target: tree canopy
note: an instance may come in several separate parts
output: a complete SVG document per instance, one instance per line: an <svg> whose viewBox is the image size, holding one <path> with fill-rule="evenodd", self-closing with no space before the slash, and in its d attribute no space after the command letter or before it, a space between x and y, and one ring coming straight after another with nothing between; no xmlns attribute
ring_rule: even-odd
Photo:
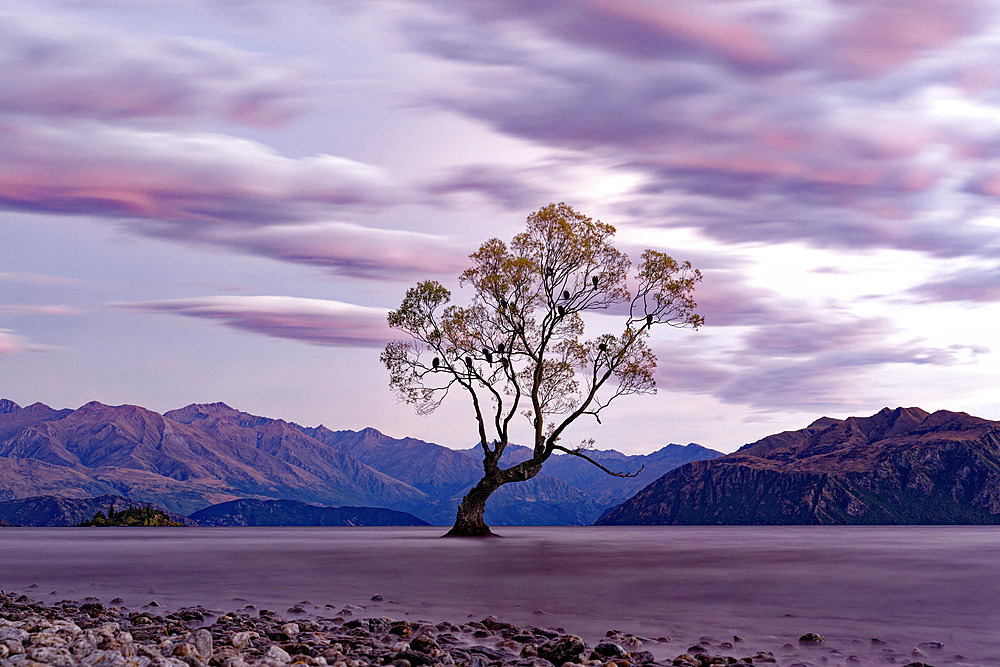
<svg viewBox="0 0 1000 667"><path fill-rule="evenodd" d="M528 216L525 230L507 243L494 237L469 256L472 265L459 276L459 285L472 291L468 305L452 304L450 291L436 280L423 281L408 290L399 308L388 313L389 326L406 334L406 339L389 342L381 356L394 392L423 415L432 412L455 390L469 397L484 456L484 477L462 501L452 535L491 534L482 517L486 499L500 485L532 478L555 450L579 456L615 475L585 454L586 446L566 447L559 441L567 427L582 416L593 416L599 423L602 412L620 396L654 392L656 359L647 341L652 326L699 328L703 323L692 294L702 274L688 262L679 262L658 250L646 249L634 269L629 257L613 245L614 227L583 215L564 203L548 205ZM520 414L527 418L533 437L533 457L504 469L499 461L510 440L512 423ZM621 333L605 333L585 340L585 312L603 311L623 318Z"/></svg>

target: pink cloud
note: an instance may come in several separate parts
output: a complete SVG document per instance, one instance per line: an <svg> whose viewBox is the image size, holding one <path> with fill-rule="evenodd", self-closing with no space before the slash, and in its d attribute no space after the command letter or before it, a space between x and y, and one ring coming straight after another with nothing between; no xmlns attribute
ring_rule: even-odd
<svg viewBox="0 0 1000 667"><path fill-rule="evenodd" d="M273 127L284 123L303 109L302 91L314 88L313 82L295 68L221 43L190 38L137 36L103 26L63 22L49 15L44 18L8 14L0 24L0 69L3 73L3 84L0 88L0 112L11 112L56 118L61 117L88 118L109 120L214 117L250 125Z"/></svg>
<svg viewBox="0 0 1000 667"><path fill-rule="evenodd" d="M675 42L721 56L725 60L752 66L774 66L780 58L775 46L757 27L749 22L708 16L699 11L702 7L695 5L680 8L676 6L632 0L587 0L582 4L593 11L587 20L591 27L591 40L613 39L616 50L629 50L629 43L646 39L658 41L663 45Z"/></svg>
<svg viewBox="0 0 1000 667"><path fill-rule="evenodd" d="M42 305L20 304L0 304L0 315L43 315L62 316L77 315L85 312L78 308L62 305Z"/></svg>
<svg viewBox="0 0 1000 667"><path fill-rule="evenodd" d="M127 310L152 313L167 313L219 321L230 328L253 333L323 345L342 346L382 346L393 337L386 321L387 310L328 300L282 296L245 296L223 295L157 301L118 303L110 305Z"/></svg>
<svg viewBox="0 0 1000 667"><path fill-rule="evenodd" d="M89 282L82 279L70 278L27 272L4 272L0 271L0 282L7 282L31 284L44 285L60 285L83 284Z"/></svg>
<svg viewBox="0 0 1000 667"><path fill-rule="evenodd" d="M856 0L847 4L852 17L845 21L833 32L831 43L834 57L854 72L868 76L880 75L905 64L932 49L940 48L978 28L972 10L976 4L962 0L915 0L903 3L881 2L877 0Z"/></svg>
<svg viewBox="0 0 1000 667"><path fill-rule="evenodd" d="M59 350L57 346L44 345L33 343L9 329L0 328L0 355L14 355L26 352L41 352Z"/></svg>
<svg viewBox="0 0 1000 667"><path fill-rule="evenodd" d="M262 218L274 223L303 217L311 205L332 205L386 203L393 195L388 178L379 168L345 158L323 154L302 158L287 158L257 142L217 133L174 133L113 127L97 123L74 123L49 126L0 124L0 203L25 210L136 217L179 222L227 221L253 223Z"/></svg>

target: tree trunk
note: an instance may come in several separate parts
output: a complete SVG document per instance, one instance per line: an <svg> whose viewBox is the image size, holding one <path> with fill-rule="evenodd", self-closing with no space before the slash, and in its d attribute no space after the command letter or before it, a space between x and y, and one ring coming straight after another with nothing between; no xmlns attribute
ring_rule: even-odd
<svg viewBox="0 0 1000 667"><path fill-rule="evenodd" d="M452 529L443 537L491 537L495 535L484 521L485 504L490 495L500 486L499 481L486 476L463 497L458 509L455 523Z"/></svg>

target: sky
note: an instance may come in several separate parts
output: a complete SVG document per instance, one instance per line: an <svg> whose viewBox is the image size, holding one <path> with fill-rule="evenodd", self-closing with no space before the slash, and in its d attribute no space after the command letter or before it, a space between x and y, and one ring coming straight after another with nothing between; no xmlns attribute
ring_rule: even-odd
<svg viewBox="0 0 1000 667"><path fill-rule="evenodd" d="M651 343L658 357L656 396L624 397L597 422L580 420L565 436L635 454L690 441L727 452L772 433L804 427L822 415L844 418L898 406L956 410L1000 420L1000 332L1000 6L987 0L816 0L478 0L474 2L419 0L171 0L5 0L0 6L0 397L72 409L92 400L164 411L196 402L222 401L249 413L338 429L367 427L463 449L478 439L469 404L457 395L428 417L395 400L377 355L391 336L384 316L418 280L435 279L454 289L469 254L491 236L510 240L533 210L560 200L617 228L616 245L636 259L647 246L695 264L705 275L696 292L704 328L654 330ZM600 314L587 323L596 331L610 323Z"/></svg>

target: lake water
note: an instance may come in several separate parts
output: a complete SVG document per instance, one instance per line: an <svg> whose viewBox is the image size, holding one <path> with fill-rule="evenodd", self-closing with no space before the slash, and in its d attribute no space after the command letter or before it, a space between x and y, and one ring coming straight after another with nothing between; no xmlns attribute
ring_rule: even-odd
<svg viewBox="0 0 1000 667"><path fill-rule="evenodd" d="M250 603L282 612L300 601L311 615L330 616L350 604L356 617L379 616L459 622L491 616L521 625L560 626L593 642L611 628L651 638L670 637L672 641L647 644L658 656L673 657L706 635L716 644L740 634L746 641L727 653L745 654L762 647L776 652L780 663L847 664L853 654L864 664L904 664L917 659L936 665L1000 665L1000 527L609 527L501 528L504 539L472 540L439 539L442 528L203 528L150 529L0 528L0 589L27 593L43 602L96 596L106 602L120 596L130 608L155 600L166 608L199 604L229 611ZM821 649L799 648L797 638L808 631L827 637ZM925 648L928 658L913 658L911 649L923 642L942 642L943 649Z"/></svg>

